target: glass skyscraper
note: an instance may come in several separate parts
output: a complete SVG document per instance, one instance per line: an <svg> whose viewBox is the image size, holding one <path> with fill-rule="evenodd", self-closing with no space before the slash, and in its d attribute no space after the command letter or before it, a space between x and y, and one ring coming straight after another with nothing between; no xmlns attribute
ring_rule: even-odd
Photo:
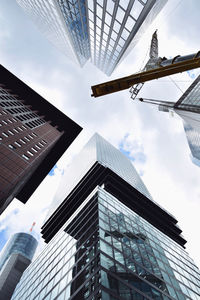
<svg viewBox="0 0 200 300"><path fill-rule="evenodd" d="M33 257L38 244L36 240L32 235L22 232L14 234L9 240L3 249L0 254L0 270L1 270L8 258L14 253L19 253L24 256L31 261Z"/></svg>
<svg viewBox="0 0 200 300"><path fill-rule="evenodd" d="M116 67L131 50L136 44L146 29L167 2L167 0L98 0L17 0L18 4L26 11L44 34L52 43L75 62L82 66L85 64L88 59L101 70L108 75L112 73Z"/></svg>
<svg viewBox="0 0 200 300"><path fill-rule="evenodd" d="M168 300L195 300L200 299L200 272L185 250L185 240L182 235L176 219L153 201L139 176L129 160L121 153L96 133L91 139L71 165L64 176L51 209L51 213L42 228L43 237L48 244L44 250L26 270L13 295L12 299L18 300L33 299L41 300L94 299L112 300L116 299L145 300L159 299ZM66 180L71 177L71 182Z"/></svg>
<svg viewBox="0 0 200 300"><path fill-rule="evenodd" d="M191 156L192 162L198 166L200 166L200 131L195 130L192 126L185 122L183 122L184 126L184 131L185 129L186 136L191 153Z"/></svg>
<svg viewBox="0 0 200 300"><path fill-rule="evenodd" d="M174 106L174 110L183 120L183 124L186 136L191 153L192 162L198 166L200 166L200 74L189 87L181 97L175 104Z"/></svg>
<svg viewBox="0 0 200 300"><path fill-rule="evenodd" d="M37 240L31 235L23 232L13 234L6 244L0 254L0 299L7 300L11 299L12 294L24 271L31 262L38 244Z"/></svg>
<svg viewBox="0 0 200 300"><path fill-rule="evenodd" d="M189 87L175 104L174 107L175 112L188 124L193 128L200 133L200 74Z"/></svg>
<svg viewBox="0 0 200 300"><path fill-rule="evenodd" d="M198 166L200 166L200 74L184 93L176 103L171 102L157 101L154 103L159 105L159 110L162 111L169 112L169 110L174 111L180 116L183 121L183 124L185 132L189 147L191 151L191 156L192 162Z"/></svg>

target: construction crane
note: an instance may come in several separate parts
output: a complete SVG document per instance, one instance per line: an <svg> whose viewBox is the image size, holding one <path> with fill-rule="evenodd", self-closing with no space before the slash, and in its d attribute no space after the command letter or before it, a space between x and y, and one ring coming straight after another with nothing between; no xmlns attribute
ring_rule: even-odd
<svg viewBox="0 0 200 300"><path fill-rule="evenodd" d="M30 231L31 234L33 230L33 229L36 224L36 222L33 222L33 223L29 231Z"/></svg>
<svg viewBox="0 0 200 300"><path fill-rule="evenodd" d="M136 73L129 76L124 77L103 83L97 85L91 86L93 97L98 97L113 93L127 89L132 88L131 92L133 96L132 98L134 99L143 86L144 82L152 80L171 75L200 67L200 50L196 53L184 56L178 55L171 59L158 57L158 48L157 31L155 31L152 37L151 45L150 50L150 57L142 72Z"/></svg>

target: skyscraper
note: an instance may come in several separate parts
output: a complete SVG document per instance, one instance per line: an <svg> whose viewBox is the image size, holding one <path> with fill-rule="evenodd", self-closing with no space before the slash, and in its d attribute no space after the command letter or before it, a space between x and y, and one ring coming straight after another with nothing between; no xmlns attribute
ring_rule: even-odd
<svg viewBox="0 0 200 300"><path fill-rule="evenodd" d="M183 121L184 131L185 129L186 136L191 153L191 158L192 162L198 166L200 166L200 131L198 131L195 129L189 124Z"/></svg>
<svg viewBox="0 0 200 300"><path fill-rule="evenodd" d="M49 1L43 0L17 0L18 3L34 21L47 38L65 54L75 62L82 66L89 60L101 70L109 76L118 65L137 43L143 33L163 7L168 0L120 0L115 1L111 0L106 1L100 0L53 0Z"/></svg>
<svg viewBox="0 0 200 300"><path fill-rule="evenodd" d="M1 170L0 177L0 214L7 207L14 197L25 203L44 178L80 132L82 128L56 108L10 72L0 65L0 159Z"/></svg>
<svg viewBox="0 0 200 300"><path fill-rule="evenodd" d="M200 167L200 75L199 75L190 86L176 103L174 106L174 110L183 120L184 129L186 134L187 140L191 151L193 163Z"/></svg>
<svg viewBox="0 0 200 300"><path fill-rule="evenodd" d="M4 247L0 254L0 299L5 299L6 300L10 299L15 288L20 279L23 272L31 262L38 244L36 240L32 235L22 232L13 235L8 241Z"/></svg>
<svg viewBox="0 0 200 300"><path fill-rule="evenodd" d="M168 300L196 300L200 298L200 274L192 259L188 255L184 248L186 242L182 235L176 219L153 201L147 189L131 163L122 153L97 134L95 134L75 159L71 166L66 171L52 205L49 216L42 228L43 237L48 244L41 254L26 270L13 295L13 299L18 300L31 299L56 299L60 300L75 299L95 299L112 300L116 299L145 300L159 299Z"/></svg>
<svg viewBox="0 0 200 300"><path fill-rule="evenodd" d="M175 103L174 108L175 111L182 119L196 130L200 132L200 74L189 87L183 94L177 102Z"/></svg>

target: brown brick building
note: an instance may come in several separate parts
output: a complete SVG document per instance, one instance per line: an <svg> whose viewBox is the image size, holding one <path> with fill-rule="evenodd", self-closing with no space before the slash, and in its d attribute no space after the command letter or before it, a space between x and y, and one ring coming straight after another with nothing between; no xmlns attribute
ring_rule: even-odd
<svg viewBox="0 0 200 300"><path fill-rule="evenodd" d="M80 132L82 128L56 108L2 66L0 64L0 213L2 213L14 197L25 203L50 170Z"/></svg>

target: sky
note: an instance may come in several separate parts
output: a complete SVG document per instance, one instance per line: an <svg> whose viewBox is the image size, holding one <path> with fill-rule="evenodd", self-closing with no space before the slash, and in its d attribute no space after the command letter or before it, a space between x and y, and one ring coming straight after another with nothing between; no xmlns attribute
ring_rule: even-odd
<svg viewBox="0 0 200 300"><path fill-rule="evenodd" d="M184 55L197 52L199 48L199 35L200 21L199 14L200 0L169 0L166 6L148 29L137 45L113 73L109 78L89 62L82 68L74 64L47 41L14 0L0 0L0 63L76 122L84 129L58 162L56 166L44 180L25 205L15 199L0 217L0 250L11 234L21 231L28 232L33 222L37 222L32 233L39 241L38 253L43 249L44 243L40 236L40 228L44 220L59 183L59 179L63 176L64 170L92 135L97 132L128 156L139 173L153 198L157 202L176 217L187 241L186 249L200 268L200 241L199 234L200 220L199 216L200 206L200 168L193 164L190 157L190 152L184 132L182 122L179 116L157 111L156 107L131 100L129 90L95 99L91 97L91 85L131 74L140 70L144 66L153 32L158 28L159 50L159 56L173 57L179 54ZM140 93L139 97L176 101L199 74L200 70L197 69L146 83Z"/></svg>

